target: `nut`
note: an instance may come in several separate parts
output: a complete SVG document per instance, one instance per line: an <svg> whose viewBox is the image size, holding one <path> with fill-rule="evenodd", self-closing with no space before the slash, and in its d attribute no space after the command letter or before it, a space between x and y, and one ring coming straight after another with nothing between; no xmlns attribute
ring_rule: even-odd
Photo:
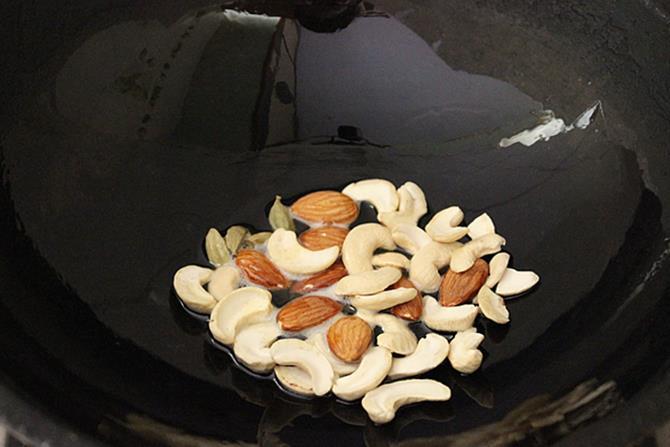
<svg viewBox="0 0 670 447"><path fill-rule="evenodd" d="M451 332L462 331L471 328L478 313L477 307L470 304L466 304L457 306L445 307L441 306L433 297L428 296L424 296L424 303L423 322L430 328L434 330Z"/></svg>
<svg viewBox="0 0 670 447"><path fill-rule="evenodd" d="M507 253L502 252L497 254L490 260L489 265L489 275L485 283L487 287L492 288L499 282L503 275L509 263L510 257L511 256Z"/></svg>
<svg viewBox="0 0 670 447"><path fill-rule="evenodd" d="M475 262L479 258L486 255L497 253L506 242L504 238L496 234L489 234L479 238L471 240L453 252L450 263L450 268L456 272L462 272L468 270Z"/></svg>
<svg viewBox="0 0 670 447"><path fill-rule="evenodd" d="M322 289L326 288L334 284L342 278L347 275L347 270L341 262L336 262L326 270L308 278L294 283L291 287L291 292L300 294Z"/></svg>
<svg viewBox="0 0 670 447"><path fill-rule="evenodd" d="M401 406L424 401L448 401L451 397L451 390L445 385L437 381L429 379L409 379L382 385L366 394L362 400L362 405L372 421L379 424L383 424L393 420L397 411Z"/></svg>
<svg viewBox="0 0 670 447"><path fill-rule="evenodd" d="M402 274L399 269L392 267L383 267L379 269L367 271L361 273L348 275L339 280L335 286L335 293L338 295L367 295L376 293L384 290L389 286L399 280Z"/></svg>
<svg viewBox="0 0 670 447"><path fill-rule="evenodd" d="M259 373L266 373L274 367L274 362L271 355L269 346L278 338L281 332L275 321L265 321L245 327L239 331L235 340L234 349L234 353L237 359L244 365L253 371Z"/></svg>
<svg viewBox="0 0 670 447"><path fill-rule="evenodd" d="M392 238L397 245L410 254L414 254L420 250L423 247L432 242L432 240L430 236L416 225L398 224L392 229Z"/></svg>
<svg viewBox="0 0 670 447"><path fill-rule="evenodd" d="M387 309L399 304L405 303L415 298L417 294L416 288L395 288L390 290L386 290L372 295L357 295L351 298L350 299L351 304L357 308L373 310L378 310L376 311Z"/></svg>
<svg viewBox="0 0 670 447"><path fill-rule="evenodd" d="M486 281L489 270L488 265L483 259L478 259L471 268L461 273L458 273L450 269L445 274L440 286L439 295L439 301L442 306L453 306L462 304L471 300Z"/></svg>
<svg viewBox="0 0 670 447"><path fill-rule="evenodd" d="M345 377L337 379L333 387L333 393L340 398L346 400L354 400L359 398L369 391L377 387L384 379L392 364L392 355L388 350L379 346L371 348L362 358L360 365L353 373Z"/></svg>
<svg viewBox="0 0 670 447"><path fill-rule="evenodd" d="M372 337L372 331L369 325L360 318L353 316L341 318L330 327L327 333L328 346L334 355L343 361L348 362L357 362L369 347Z"/></svg>
<svg viewBox="0 0 670 447"><path fill-rule="evenodd" d="M472 240L491 234L495 234L495 226L489 215L487 213L483 213L472 221L468 226L468 235Z"/></svg>
<svg viewBox="0 0 670 447"><path fill-rule="evenodd" d="M468 232L468 228L457 226L462 222L464 215L461 209L455 205L442 210L433 216L433 217L426 226L426 231L433 240L444 243L454 242L464 237Z"/></svg>
<svg viewBox="0 0 670 447"><path fill-rule="evenodd" d="M288 287L288 281L284 276L266 256L259 251L250 249L245 249L238 252L235 260L236 264L242 271L249 282L261 286L271 289L279 289Z"/></svg>
<svg viewBox="0 0 670 447"><path fill-rule="evenodd" d="M351 363L343 361L334 354L328 345L328 343L324 334L320 332L315 332L306 340L310 343L325 356L331 365L334 371L338 376L342 376L350 374L357 369L357 363Z"/></svg>
<svg viewBox="0 0 670 447"><path fill-rule="evenodd" d="M460 243L443 244L435 242L431 242L416 253L412 258L410 262L409 278L418 289L424 292L431 293L437 291L440 285L441 278L439 272L440 269L448 265L453 252L461 247Z"/></svg>
<svg viewBox="0 0 670 447"><path fill-rule="evenodd" d="M190 265L180 268L175 274L173 280L173 285L176 293L188 308L196 312L205 313L210 313L218 301L202 286L208 282L212 274L212 270L194 265Z"/></svg>
<svg viewBox="0 0 670 447"><path fill-rule="evenodd" d="M419 320L422 314L423 306L422 296L420 292L416 291L415 297L411 300L401 304L399 304L391 308L391 313L397 317L407 320L414 321ZM402 287L407 288L414 288L413 284L406 278L402 278L391 287L398 288Z"/></svg>
<svg viewBox="0 0 670 447"><path fill-rule="evenodd" d="M312 385L312 379L309 373L295 366L276 366L274 369L275 376L280 384L289 391L304 396L314 396L314 391Z"/></svg>
<svg viewBox="0 0 670 447"><path fill-rule="evenodd" d="M209 323L209 328L212 335L216 340L226 345L230 345L234 343L236 336L240 329L247 325L259 322L267 317L270 313L272 309L271 300L271 294L266 290L255 287L245 287L235 290L223 299L219 301L212 311Z"/></svg>
<svg viewBox="0 0 670 447"><path fill-rule="evenodd" d="M415 335L402 320L392 315L380 313L375 315L371 320L377 325L381 327L384 332L377 337L377 345L388 349L390 352L402 355L410 355L416 348L417 344L417 340ZM359 315L364 316L360 310Z"/></svg>
<svg viewBox="0 0 670 447"><path fill-rule="evenodd" d="M391 229L400 224L408 224L416 226L419 220L427 211L427 205L424 193L419 186L412 182L405 182L397 191L399 198L399 206L397 211L382 212L378 213L377 219L382 223Z"/></svg>
<svg viewBox="0 0 670 447"><path fill-rule="evenodd" d="M316 251L309 250L298 243L296 235L292 230L277 229L269 239L267 243L267 247L268 257L278 266L288 272L295 274L310 274L322 271L331 266L337 259L339 255L339 248L335 246L328 248Z"/></svg>
<svg viewBox="0 0 670 447"><path fill-rule="evenodd" d="M408 258L404 255L400 253L394 252L384 252L386 253L381 253L372 257L372 265L375 267L395 267L400 269L409 270L410 262Z"/></svg>
<svg viewBox="0 0 670 447"><path fill-rule="evenodd" d="M231 292L239 287L240 281L240 271L234 266L227 265L217 268L211 275L207 287L210 294L218 301L224 298Z"/></svg>
<svg viewBox="0 0 670 447"><path fill-rule="evenodd" d="M507 268L497 286L496 293L502 296L511 296L520 294L529 290L539 282L539 276L535 273L531 271L518 271L511 268Z"/></svg>
<svg viewBox="0 0 670 447"><path fill-rule="evenodd" d="M312 223L327 223L348 224L357 219L359 210L356 203L348 196L336 191L318 191L306 195L297 200L290 208L293 214L304 221Z"/></svg>
<svg viewBox="0 0 670 447"><path fill-rule="evenodd" d="M448 356L450 363L455 370L465 374L469 374L477 370L481 365L483 358L483 354L477 348L484 339L483 335L476 332L476 328L471 328L467 330L459 332L455 335L450 344L450 350Z"/></svg>
<svg viewBox="0 0 670 447"><path fill-rule="evenodd" d="M307 230L300 234L299 241L303 246L311 250L319 250L335 246L341 248L349 230L345 228L330 226L324 226Z"/></svg>
<svg viewBox="0 0 670 447"><path fill-rule="evenodd" d="M365 201L371 203L376 209L378 213L395 211L397 209L399 200L395 186L389 181L381 179L367 179L350 184L342 190L342 193L357 201Z"/></svg>
<svg viewBox="0 0 670 447"><path fill-rule="evenodd" d="M398 358L394 358L391 369L388 374L389 379L393 380L408 377L419 375L431 370L440 365L447 357L449 350L449 342L442 336L433 333L429 333L419 341L416 350L411 354L407 356Z"/></svg>
<svg viewBox="0 0 670 447"><path fill-rule="evenodd" d="M283 330L295 332L318 325L339 313L342 308L342 304L329 298L318 296L304 296L293 300L281 308L277 315L277 321Z"/></svg>
<svg viewBox="0 0 670 447"><path fill-rule="evenodd" d="M311 386L315 395L320 396L324 395L331 390L335 376L331 366L326 357L310 344L303 340L291 339L282 339L277 341L271 346L270 351L274 362L278 365L296 366L307 373L311 379Z"/></svg>
<svg viewBox="0 0 670 447"><path fill-rule="evenodd" d="M342 260L347 269L350 274L355 274L365 272L373 269L372 262L372 258L374 253L377 249L394 250L396 247L389 230L385 227L381 225L372 223L355 226L348 234L342 246Z"/></svg>
<svg viewBox="0 0 670 447"><path fill-rule="evenodd" d="M505 305L503 298L497 295L487 286L483 286L480 290L477 296L480 310L485 317L499 324L505 324L509 322L509 312Z"/></svg>

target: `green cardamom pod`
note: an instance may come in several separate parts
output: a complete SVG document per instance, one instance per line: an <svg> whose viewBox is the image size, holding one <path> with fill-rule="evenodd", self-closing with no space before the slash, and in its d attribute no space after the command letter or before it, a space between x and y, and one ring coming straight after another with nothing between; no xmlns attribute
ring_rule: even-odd
<svg viewBox="0 0 670 447"><path fill-rule="evenodd" d="M272 234L272 232L261 232L248 236L246 240L255 246L264 244L270 237Z"/></svg>
<svg viewBox="0 0 670 447"><path fill-rule="evenodd" d="M282 204L280 196L276 196L274 203L271 208L269 214L269 222L271 226L274 230L281 228L286 230L295 231L295 224L293 220L290 215L289 208Z"/></svg>
<svg viewBox="0 0 670 447"><path fill-rule="evenodd" d="M211 227L206 236L205 243L206 254L209 260L213 265L218 266L222 265L230 261L231 257L230 251L228 249L225 240L218 230Z"/></svg>
<svg viewBox="0 0 670 447"><path fill-rule="evenodd" d="M247 228L243 226L233 226L228 229L225 236L225 241L230 253L236 254L239 249L241 244L249 234L249 232Z"/></svg>

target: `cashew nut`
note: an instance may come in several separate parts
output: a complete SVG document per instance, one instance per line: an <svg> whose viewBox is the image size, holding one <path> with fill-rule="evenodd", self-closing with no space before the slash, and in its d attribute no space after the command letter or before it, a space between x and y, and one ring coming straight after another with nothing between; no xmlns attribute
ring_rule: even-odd
<svg viewBox="0 0 670 447"><path fill-rule="evenodd" d="M423 247L432 242L431 237L422 229L415 225L403 224L399 224L394 227L392 231L392 238L396 244L407 252L413 255Z"/></svg>
<svg viewBox="0 0 670 447"><path fill-rule="evenodd" d="M493 288L499 282L503 275L509 263L510 257L511 256L507 253L502 252L497 254L490 260L489 265L489 275L486 281L485 285L490 288Z"/></svg>
<svg viewBox="0 0 670 447"><path fill-rule="evenodd" d="M237 359L244 365L253 371L260 373L265 373L271 370L275 365L271 355L269 346L279 337L281 331L275 321L266 321L247 326L240 330L235 339L234 348L234 353Z"/></svg>
<svg viewBox="0 0 670 447"><path fill-rule="evenodd" d="M461 247L453 251L450 263L450 269L458 273L464 272L470 268L478 258L490 254L497 253L506 242L500 235L494 234L488 234L468 242Z"/></svg>
<svg viewBox="0 0 670 447"><path fill-rule="evenodd" d="M457 226L462 222L464 215L461 209L456 206L451 206L436 213L426 226L426 231L433 240L444 243L453 242L463 238L468 232L468 228Z"/></svg>
<svg viewBox="0 0 670 447"><path fill-rule="evenodd" d="M314 396L314 391L312 385L312 378L307 372L295 366L276 366L274 369L275 376L280 384L290 391L305 396Z"/></svg>
<svg viewBox="0 0 670 447"><path fill-rule="evenodd" d="M387 376L392 380L419 375L433 369L441 364L447 357L449 350L449 342L442 336L433 333L429 333L419 341L415 351L406 357L394 358L392 366Z"/></svg>
<svg viewBox="0 0 670 447"><path fill-rule="evenodd" d="M495 234L495 226L491 218L487 213L483 213L473 220L468 226L468 236L472 239L476 239L489 234Z"/></svg>
<svg viewBox="0 0 670 447"><path fill-rule="evenodd" d="M399 269L392 267L383 267L376 270L371 270L360 273L348 275L339 280L335 286L335 293L338 295L367 295L376 293L384 290L389 286L395 283L401 278L402 274Z"/></svg>
<svg viewBox="0 0 670 447"><path fill-rule="evenodd" d="M382 212L378 213L377 220L392 229L396 226L403 223L413 225L417 225L418 221L427 211L427 205L424 193L419 186L412 182L405 182L397 191L399 198L399 207L397 211Z"/></svg>
<svg viewBox="0 0 670 447"><path fill-rule="evenodd" d="M210 313L218 301L202 286L208 282L212 274L212 270L194 265L190 265L180 268L175 274L173 280L173 285L176 293L188 308L196 312L205 313Z"/></svg>
<svg viewBox="0 0 670 447"><path fill-rule="evenodd" d="M499 282L496 289L496 293L502 296L511 296L520 294L530 289L538 283L540 278L537 274L531 271L518 271L511 268L507 268Z"/></svg>
<svg viewBox="0 0 670 447"><path fill-rule="evenodd" d="M373 223L358 225L348 233L343 243L342 250L342 260L349 274L355 274L365 272L373 269L372 262L372 258L375 251L380 248L387 250L393 250L396 248L389 229L379 224Z"/></svg>
<svg viewBox="0 0 670 447"><path fill-rule="evenodd" d="M362 308L372 310L380 310L387 309L396 305L404 303L411 300L416 297L417 291L413 288L400 288L388 290L372 295L360 295L350 298L350 303L357 308Z"/></svg>
<svg viewBox="0 0 670 447"><path fill-rule="evenodd" d="M271 299L271 295L269 291L256 287L245 287L235 290L218 302L212 311L209 323L209 328L214 338L218 341L224 344L229 345L234 343L236 335L241 328L247 325L261 321L269 315L272 309Z"/></svg>
<svg viewBox="0 0 670 447"><path fill-rule="evenodd" d="M391 352L403 355L408 355L414 352L417 346L417 340L415 335L408 327L404 321L390 314L383 314L381 313L376 315L370 320L375 324L380 326L384 332L377 337L377 345L386 348ZM360 309L358 315L365 319Z"/></svg>
<svg viewBox="0 0 670 447"><path fill-rule="evenodd" d="M277 341L271 346L270 351L274 362L279 365L296 366L309 374L313 391L315 395L320 396L324 395L330 391L332 387L334 379L334 373L332 368L326 357L310 344L303 340L291 339L283 339Z"/></svg>
<svg viewBox="0 0 670 447"><path fill-rule="evenodd" d="M376 209L378 213L395 211L397 209L399 200L396 188L391 182L381 179L367 179L350 184L342 190L342 193L357 201L366 201L371 203Z"/></svg>
<svg viewBox="0 0 670 447"><path fill-rule="evenodd" d="M375 388L383 381L392 365L392 354L385 348L377 346L371 348L362 358L359 366L353 373L345 377L337 379L332 389L334 394L342 399L351 401L361 397L371 390Z"/></svg>
<svg viewBox="0 0 670 447"><path fill-rule="evenodd" d="M439 331L453 332L466 330L472 327L475 319L478 313L477 307L471 304L466 304L455 306L443 307L432 296L424 296L423 301L424 305L423 314L423 322L430 328Z"/></svg>
<svg viewBox="0 0 670 447"><path fill-rule="evenodd" d="M505 305L503 298L497 295L488 287L485 284L479 291L477 296L478 304L483 315L487 318L499 324L505 324L509 322L509 312Z"/></svg>
<svg viewBox="0 0 670 447"><path fill-rule="evenodd" d="M465 374L469 374L477 370L481 365L483 358L483 354L477 348L484 339L484 335L477 333L475 327L468 330L459 332L455 335L450 344L450 350L448 356L450 363L454 369Z"/></svg>
<svg viewBox="0 0 670 447"><path fill-rule="evenodd" d="M447 244L435 242L431 242L416 253L412 258L410 262L409 278L418 289L424 292L431 293L437 291L440 285L441 279L439 270L449 264L453 253L461 248L462 244L456 242Z"/></svg>
<svg viewBox="0 0 670 447"><path fill-rule="evenodd" d="M358 363L349 363L343 361L333 354L329 347L324 334L320 332L311 335L306 341L317 347L315 348L324 355L331 365L335 373L339 376L346 376L356 370Z"/></svg>
<svg viewBox="0 0 670 447"><path fill-rule="evenodd" d="M392 420L395 416L396 412L401 406L424 401L448 401L451 397L451 390L445 385L437 381L429 379L411 379L385 384L367 393L362 400L362 405L373 422L380 424L386 423Z"/></svg>
<svg viewBox="0 0 670 447"><path fill-rule="evenodd" d="M400 253L394 252L386 252L376 255L374 255L372 259L372 265L375 267L395 267L400 269L409 270L410 262L408 258L404 255Z"/></svg>
<svg viewBox="0 0 670 447"><path fill-rule="evenodd" d="M271 261L281 268L290 273L297 274L309 274L319 272L325 270L335 262L339 255L339 247L335 246L315 251L310 250L301 245L298 241L295 232L279 228L273 232L267 243L267 252Z"/></svg>
<svg viewBox="0 0 670 447"><path fill-rule="evenodd" d="M234 290L239 287L240 281L240 271L234 266L227 265L218 268L212 273L207 287L209 292L217 301L221 300Z"/></svg>

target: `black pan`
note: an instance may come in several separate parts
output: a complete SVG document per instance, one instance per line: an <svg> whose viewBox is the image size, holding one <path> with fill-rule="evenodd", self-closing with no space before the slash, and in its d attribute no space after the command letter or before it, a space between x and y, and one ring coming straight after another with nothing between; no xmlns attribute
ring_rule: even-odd
<svg viewBox="0 0 670 447"><path fill-rule="evenodd" d="M6 6L3 16L2 167L0 253L0 413L13 437L26 444L77 445L450 445L668 445L670 416L668 246L670 83L670 4L648 0L615 5L610 2L459 2L399 0L331 7L293 8L291 3L209 5L204 2L152 2L111 6L104 2L36 2ZM207 264L202 245L207 228L243 223L267 230L267 209L277 193L291 201L307 191L342 187L352 181L372 177L418 182L427 194L431 214L456 202L470 220L485 210L493 216L517 267L535 269L543 280L532 293L509 302L511 325L477 323L486 336L484 368L467 377L444 366L428 374L453 388L452 401L404 407L392 423L379 427L370 422L359 405L344 405L329 397L305 401L286 395L271 381L250 377L210 340L206 323L188 314L170 287L173 273L183 264ZM498 147L498 141L534 125L548 108L568 123L598 100L600 105L589 126L528 146ZM285 18L240 15L232 6Z"/></svg>

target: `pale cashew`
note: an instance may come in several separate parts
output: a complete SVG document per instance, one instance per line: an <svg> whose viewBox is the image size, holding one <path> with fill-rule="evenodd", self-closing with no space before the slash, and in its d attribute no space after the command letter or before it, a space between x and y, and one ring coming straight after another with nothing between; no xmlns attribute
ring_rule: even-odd
<svg viewBox="0 0 670 447"><path fill-rule="evenodd" d="M478 304L483 315L487 318L499 324L505 324L509 322L509 312L505 305L503 298L497 295L488 287L485 284L479 291L477 296Z"/></svg>
<svg viewBox="0 0 670 447"><path fill-rule="evenodd" d="M415 225L403 224L399 224L394 227L392 231L392 238L396 244L410 254L414 254L420 250L423 247L432 242L431 237L422 229Z"/></svg>
<svg viewBox="0 0 670 447"><path fill-rule="evenodd" d="M389 229L379 224L373 223L369 223L356 226L348 233L343 243L342 250L342 260L349 274L355 274L365 272L373 269L372 258L375 251L380 248L387 250L394 250L396 247L394 243Z"/></svg>
<svg viewBox="0 0 670 447"><path fill-rule="evenodd" d="M389 286L395 283L401 278L402 274L399 269L392 267L383 267L379 269L367 271L356 274L351 274L342 278L336 283L334 292L338 295L367 295L376 293L384 290Z"/></svg>
<svg viewBox="0 0 670 447"><path fill-rule="evenodd" d="M394 353L405 355L411 354L417 348L417 340L415 334L410 330L405 322L393 315L380 313L374 316L372 320L375 324L380 326L384 332L377 337L377 345L385 348ZM361 314L363 313L359 310L358 315L365 319Z"/></svg>
<svg viewBox="0 0 670 447"><path fill-rule="evenodd" d="M447 357L449 350L449 343L446 338L437 334L429 333L419 341L415 351L406 357L394 358L391 369L388 374L388 377L393 380L408 377L419 375L433 369L441 364Z"/></svg>
<svg viewBox="0 0 670 447"><path fill-rule="evenodd" d="M351 375L337 379L332 389L334 394L344 400L355 400L363 396L369 391L377 387L383 381L392 365L392 354L385 348L377 346L369 349L366 354L362 357L359 367Z"/></svg>
<svg viewBox="0 0 670 447"><path fill-rule="evenodd" d="M411 300L416 297L417 291L413 288L405 288L402 287L394 289L388 290L372 295L360 295L350 298L350 303L357 308L360 308L372 310L380 310L387 309L396 305L404 303Z"/></svg>
<svg viewBox="0 0 670 447"><path fill-rule="evenodd" d="M267 243L267 252L271 261L281 268L290 273L297 274L309 274L319 272L324 270L331 266L337 259L339 255L339 247L335 246L315 251L310 250L301 245L298 241L295 232L280 228L274 231Z"/></svg>
<svg viewBox="0 0 670 447"><path fill-rule="evenodd" d="M501 279L509 263L510 257L511 256L507 253L502 252L497 254L490 260L489 265L489 275L486 281L485 285L490 288L493 288Z"/></svg>
<svg viewBox="0 0 670 447"><path fill-rule="evenodd" d="M333 354L329 347L325 336L322 332L312 334L306 341L313 345L324 355L331 365L335 373L339 376L345 376L355 371L358 367L358 363L349 363L343 361Z"/></svg>
<svg viewBox="0 0 670 447"><path fill-rule="evenodd" d="M272 310L271 295L269 291L256 287L245 287L235 290L219 301L212 311L209 323L209 328L214 338L223 344L230 345L234 343L237 334L241 328L247 325L258 322L266 318Z"/></svg>
<svg viewBox="0 0 670 447"><path fill-rule="evenodd" d="M424 401L448 401L451 397L451 390L445 385L437 381L429 379L410 379L382 385L366 394L362 400L362 405L373 422L380 424L389 422L394 418L397 411L401 406Z"/></svg>
<svg viewBox="0 0 670 447"><path fill-rule="evenodd" d="M433 240L444 243L453 242L463 238L468 232L468 228L457 226L462 222L464 215L461 209L456 206L451 206L436 213L426 226L426 231Z"/></svg>
<svg viewBox="0 0 670 447"><path fill-rule="evenodd" d="M399 200L396 188L391 182L381 179L367 179L350 184L342 190L342 193L357 201L366 201L372 204L376 209L378 213L383 212L389 212L397 210Z"/></svg>
<svg viewBox="0 0 670 447"><path fill-rule="evenodd" d="M332 368L326 357L313 346L305 341L294 339L283 339L275 342L270 349L273 361L278 365L296 366L308 373L312 382L312 388L315 395L320 396L324 395L330 391L332 387L334 379L334 373Z"/></svg>
<svg viewBox="0 0 670 447"><path fill-rule="evenodd" d="M520 294L530 289L538 283L540 278L537 274L531 271L518 271L511 268L507 268L499 282L496 289L496 293L502 296L511 296Z"/></svg>
<svg viewBox="0 0 670 447"><path fill-rule="evenodd" d="M386 252L376 255L374 255L372 259L372 265L375 267L395 267L400 269L409 270L410 264L410 260L404 255L400 253L394 252Z"/></svg>
<svg viewBox="0 0 670 447"><path fill-rule="evenodd" d="M453 251L450 263L450 269L458 273L464 272L474 265L475 261L479 258L486 255L497 253L506 242L500 235L494 234L488 234L468 242L461 247Z"/></svg>
<svg viewBox="0 0 670 447"><path fill-rule="evenodd" d="M441 280L439 269L448 265L452 257L452 253L461 248L462 244L456 242L448 244L444 244L436 242L431 242L416 253L412 258L410 262L409 278L418 289L424 292L431 293L438 290Z"/></svg>
<svg viewBox="0 0 670 447"><path fill-rule="evenodd" d="M271 370L275 364L272 358L269 347L280 335L281 331L275 321L266 321L247 326L240 330L235 339L234 348L234 352L236 357L240 362L251 370L260 373L265 373Z"/></svg>
<svg viewBox="0 0 670 447"><path fill-rule="evenodd" d="M275 376L280 384L290 391L305 396L314 396L314 391L312 385L312 379L309 373L295 366L276 366L274 369Z"/></svg>
<svg viewBox="0 0 670 447"><path fill-rule="evenodd" d="M487 213L483 213L472 221L468 226L468 236L473 240L484 236L490 234L495 234L495 226L491 218Z"/></svg>
<svg viewBox="0 0 670 447"><path fill-rule="evenodd" d="M424 296L423 300L424 306L422 319L429 328L439 331L453 332L466 330L472 327L475 319L478 313L477 307L471 304L465 304L456 306L442 307L432 296Z"/></svg>
<svg viewBox="0 0 670 447"><path fill-rule="evenodd" d="M448 356L450 362L453 368L458 371L465 374L469 374L477 370L481 365L483 358L483 354L477 348L484 339L484 335L477 333L475 327L468 330L459 332L455 335L450 344L450 350Z"/></svg>
<svg viewBox="0 0 670 447"><path fill-rule="evenodd" d="M231 292L239 287L240 281L240 272L236 267L228 265L217 268L212 274L207 287L210 294L218 301L222 300L225 297Z"/></svg>
<svg viewBox="0 0 670 447"><path fill-rule="evenodd" d="M196 312L205 313L210 313L218 301L202 286L209 281L212 274L212 270L194 265L190 265L180 268L175 274L173 280L173 285L176 293L188 308Z"/></svg>
<svg viewBox="0 0 670 447"><path fill-rule="evenodd" d="M398 211L383 212L378 213L377 220L392 229L399 224L403 224L417 225L419 220L427 211L427 205L424 193L419 186L412 182L406 182L397 190L399 198L399 206Z"/></svg>

